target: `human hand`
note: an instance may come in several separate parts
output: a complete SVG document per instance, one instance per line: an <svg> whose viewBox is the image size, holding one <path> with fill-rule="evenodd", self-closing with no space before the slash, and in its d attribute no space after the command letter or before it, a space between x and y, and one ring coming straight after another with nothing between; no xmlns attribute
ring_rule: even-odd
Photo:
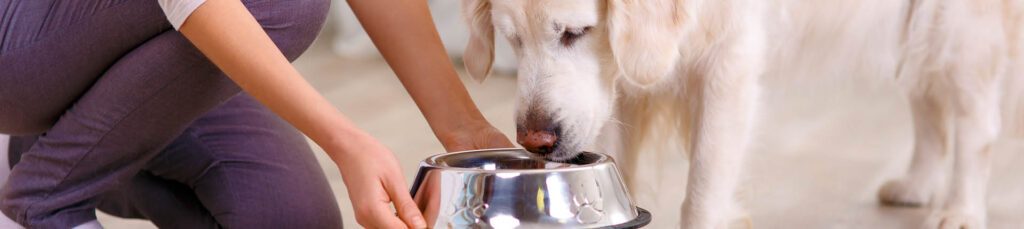
<svg viewBox="0 0 1024 229"><path fill-rule="evenodd" d="M404 177L395 156L383 145L365 133L359 133L352 137L345 139L344 148L335 161L340 170L351 201L357 222L365 228L427 228L426 223L416 204L411 197ZM397 215L389 208L393 202Z"/></svg>
<svg viewBox="0 0 1024 229"><path fill-rule="evenodd" d="M448 131L437 136L448 152L483 149L500 148L513 148L514 146L508 138L496 128L486 121L481 121L477 122L472 122L457 129Z"/></svg>

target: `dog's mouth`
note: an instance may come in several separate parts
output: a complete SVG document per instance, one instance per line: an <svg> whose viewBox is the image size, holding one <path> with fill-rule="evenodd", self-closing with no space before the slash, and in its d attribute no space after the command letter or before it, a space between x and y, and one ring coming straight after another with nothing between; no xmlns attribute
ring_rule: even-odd
<svg viewBox="0 0 1024 229"><path fill-rule="evenodd" d="M572 164L588 164L593 162L597 156L596 157L594 154L581 152L573 153L576 155L564 161L560 161L563 163Z"/></svg>
<svg viewBox="0 0 1024 229"><path fill-rule="evenodd" d="M580 147L575 147L570 145L566 145L559 139L552 148L551 146L551 152L547 152L546 154L543 154L547 160L558 162L567 163L571 163L575 161L584 159L586 158L581 158L582 152Z"/></svg>

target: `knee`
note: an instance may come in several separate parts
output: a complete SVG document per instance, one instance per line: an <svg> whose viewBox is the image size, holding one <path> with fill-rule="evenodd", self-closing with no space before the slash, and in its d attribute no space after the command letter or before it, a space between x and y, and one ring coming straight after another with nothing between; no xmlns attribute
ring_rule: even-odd
<svg viewBox="0 0 1024 229"><path fill-rule="evenodd" d="M326 20L328 11L330 6L330 0L294 0L292 1L284 1L271 3L267 6L251 6L250 8L265 30L285 56L290 60L294 60L304 52L312 43L318 35Z"/></svg>

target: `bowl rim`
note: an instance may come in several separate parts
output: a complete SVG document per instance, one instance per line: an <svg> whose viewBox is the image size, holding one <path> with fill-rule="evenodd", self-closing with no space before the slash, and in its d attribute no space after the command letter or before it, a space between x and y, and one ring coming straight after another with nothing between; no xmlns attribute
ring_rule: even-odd
<svg viewBox="0 0 1024 229"><path fill-rule="evenodd" d="M614 165L614 161L610 156L600 153L584 151L581 153L586 153L593 154L599 157L595 162L589 164L560 168L530 169L496 169L490 170L474 168L440 166L436 162L438 158L461 154L497 151L525 151L525 149L519 148L493 148L486 149L459 151L433 155L421 161L420 168L430 168L448 171L470 172L491 174L510 173L527 173L531 174L536 173L566 172L590 170L603 165Z"/></svg>

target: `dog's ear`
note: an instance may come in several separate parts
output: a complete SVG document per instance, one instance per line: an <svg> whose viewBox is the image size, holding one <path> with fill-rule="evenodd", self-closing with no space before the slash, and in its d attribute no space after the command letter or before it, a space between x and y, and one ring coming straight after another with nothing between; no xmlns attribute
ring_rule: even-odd
<svg viewBox="0 0 1024 229"><path fill-rule="evenodd" d="M463 0L463 14L467 23L470 35L469 40L463 55L463 60L465 68L472 78L481 83L490 74L494 58L494 30L491 18L491 3L487 0Z"/></svg>
<svg viewBox="0 0 1024 229"><path fill-rule="evenodd" d="M679 56L679 43L683 33L682 29L684 17L683 6L683 0L609 0L607 10L608 31L613 57L621 75L629 82L638 86L646 86L656 83L670 73L675 67Z"/></svg>

